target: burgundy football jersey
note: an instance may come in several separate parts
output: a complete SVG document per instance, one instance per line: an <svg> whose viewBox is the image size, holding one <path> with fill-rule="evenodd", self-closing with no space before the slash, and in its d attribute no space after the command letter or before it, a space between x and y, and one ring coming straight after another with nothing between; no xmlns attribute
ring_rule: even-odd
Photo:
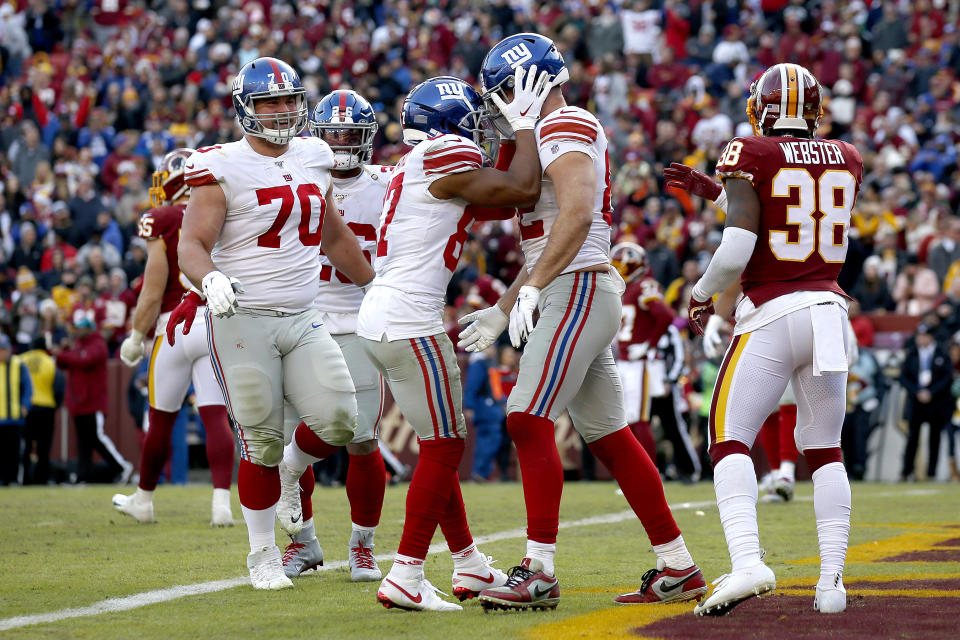
<svg viewBox="0 0 960 640"><path fill-rule="evenodd" d="M735 138L729 142L718 160L717 173L721 179L742 178L751 181L758 194L762 207L756 247L740 280L745 293L756 307L776 297L797 291L832 291L845 296L836 281L846 257L851 214L862 179L862 158L851 144L835 140L811 140L786 136L772 137Z"/></svg>
<svg viewBox="0 0 960 640"><path fill-rule="evenodd" d="M161 304L161 313L172 311L178 304L189 286L186 279L179 270L177 250L183 216L185 211L185 205L172 205L154 208L146 212L141 216L138 227L138 236L148 240L160 240L164 243L168 266L168 274Z"/></svg>
<svg viewBox="0 0 960 640"><path fill-rule="evenodd" d="M660 285L653 277L645 276L628 284L622 298L621 327L618 337L618 359L628 360L628 346L634 344L642 344L659 337L652 334L657 320L648 310L647 304L654 300L663 301L663 295Z"/></svg>

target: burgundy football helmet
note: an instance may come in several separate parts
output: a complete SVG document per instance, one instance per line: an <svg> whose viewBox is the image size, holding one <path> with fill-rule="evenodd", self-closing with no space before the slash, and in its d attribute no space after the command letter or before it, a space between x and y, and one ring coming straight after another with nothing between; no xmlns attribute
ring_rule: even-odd
<svg viewBox="0 0 960 640"><path fill-rule="evenodd" d="M189 187L185 181L185 166L187 158L195 151L189 148L178 148L166 154L162 159L159 166L152 176L152 186L149 192L151 206L156 207L174 202L188 193Z"/></svg>
<svg viewBox="0 0 960 640"><path fill-rule="evenodd" d="M632 242L622 242L615 245L611 250L611 263L627 283L631 282L641 277L647 273L648 269L648 265L645 250L637 244Z"/></svg>
<svg viewBox="0 0 960 640"><path fill-rule="evenodd" d="M747 114L756 136L778 135L781 131L807 131L812 138L823 112L822 87L810 71L800 65L789 63L781 63L771 67L752 84L747 106Z"/></svg>

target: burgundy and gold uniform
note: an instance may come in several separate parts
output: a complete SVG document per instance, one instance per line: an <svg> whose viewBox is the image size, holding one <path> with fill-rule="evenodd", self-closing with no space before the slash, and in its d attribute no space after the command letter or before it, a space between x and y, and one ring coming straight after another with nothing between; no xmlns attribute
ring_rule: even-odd
<svg viewBox="0 0 960 640"><path fill-rule="evenodd" d="M179 303L183 295L189 288L189 283L179 270L177 250L182 222L185 209L185 205L168 205L154 208L144 213L139 220L138 229L138 235L147 240L159 240L164 243L169 271L161 304L161 313L165 314L173 310Z"/></svg>
<svg viewBox="0 0 960 640"><path fill-rule="evenodd" d="M622 298L621 327L618 337L618 360L630 360L628 350L630 345L647 344L653 349L661 337L666 331L673 317L663 302L663 294L661 286L653 277L645 276L629 283Z"/></svg>

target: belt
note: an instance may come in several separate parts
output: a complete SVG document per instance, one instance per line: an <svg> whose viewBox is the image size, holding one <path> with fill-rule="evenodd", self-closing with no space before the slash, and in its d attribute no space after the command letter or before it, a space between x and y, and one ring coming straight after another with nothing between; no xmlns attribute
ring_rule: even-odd
<svg viewBox="0 0 960 640"><path fill-rule="evenodd" d="M247 312L256 315L264 315L276 317L289 317L298 315L307 310L292 312L269 309L246 307L242 307L238 308L238 312Z"/></svg>

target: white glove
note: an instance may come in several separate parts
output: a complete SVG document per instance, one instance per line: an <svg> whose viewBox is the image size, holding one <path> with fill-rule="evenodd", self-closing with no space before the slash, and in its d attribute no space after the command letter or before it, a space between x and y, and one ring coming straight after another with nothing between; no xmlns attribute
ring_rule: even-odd
<svg viewBox="0 0 960 640"><path fill-rule="evenodd" d="M244 290L238 279L226 275L218 271L212 271L203 277L202 286L206 299L208 308L217 318L228 318L235 314L237 307L236 293L243 293Z"/></svg>
<svg viewBox="0 0 960 640"><path fill-rule="evenodd" d="M144 350L143 340L144 334L134 329L123 341L120 348L120 360L127 366L132 368L138 365L143 358Z"/></svg>
<svg viewBox="0 0 960 640"><path fill-rule="evenodd" d="M533 314L537 310L540 294L540 289L527 285L523 285L520 289L516 304L522 321L519 328L519 336L522 341L526 341L534 328Z"/></svg>
<svg viewBox="0 0 960 640"><path fill-rule="evenodd" d="M631 344L627 346L627 355L629 360L632 361L641 360L645 358L649 348L649 343L646 342L638 344Z"/></svg>
<svg viewBox="0 0 960 640"><path fill-rule="evenodd" d="M513 100L507 105L495 92L490 95L491 99L515 132L522 130L530 130L534 129L539 118L541 108L552 86L548 81L548 74L545 70L537 77L537 66L532 64L526 72L521 65L516 68L513 90L514 94ZM525 76L527 81L524 83Z"/></svg>
<svg viewBox="0 0 960 640"><path fill-rule="evenodd" d="M461 324L469 322L470 324L459 333L459 341L457 346L469 352L478 352L484 350L496 341L508 325L508 316L503 313L499 306L495 304L488 308L478 310L459 318L458 323Z"/></svg>
<svg viewBox="0 0 960 640"><path fill-rule="evenodd" d="M723 340L720 334L720 329L723 324L723 320L718 315L714 314L709 317L703 333L703 344L704 354L709 358L715 358L723 353Z"/></svg>
<svg viewBox="0 0 960 640"><path fill-rule="evenodd" d="M523 318L519 307L516 303L511 310L509 318L509 325L508 332L510 341L513 347L519 349L523 343L523 338L521 338L521 329L524 324Z"/></svg>

